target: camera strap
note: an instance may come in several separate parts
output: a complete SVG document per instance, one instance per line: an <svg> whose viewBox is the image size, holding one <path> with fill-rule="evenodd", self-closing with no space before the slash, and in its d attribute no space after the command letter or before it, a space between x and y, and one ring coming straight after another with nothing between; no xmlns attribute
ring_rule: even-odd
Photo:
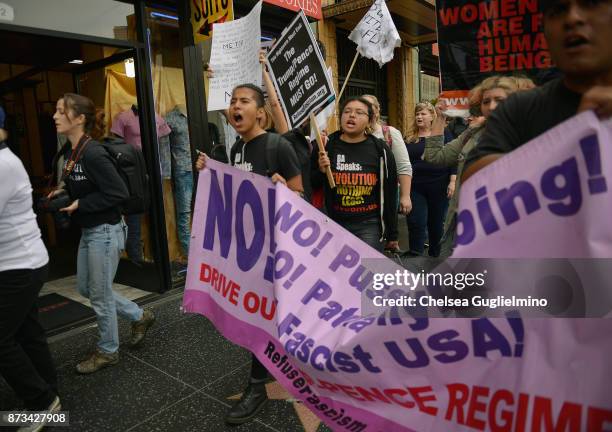
<svg viewBox="0 0 612 432"><path fill-rule="evenodd" d="M61 180L59 181L64 181L73 171L77 163L81 158L87 145L91 141L91 137L87 135L83 135L79 141L75 149L72 153L70 159L66 163L62 173Z"/></svg>

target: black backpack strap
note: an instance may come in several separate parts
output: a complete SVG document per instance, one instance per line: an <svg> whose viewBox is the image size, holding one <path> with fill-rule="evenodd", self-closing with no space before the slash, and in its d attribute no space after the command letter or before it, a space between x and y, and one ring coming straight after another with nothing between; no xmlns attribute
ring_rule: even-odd
<svg viewBox="0 0 612 432"><path fill-rule="evenodd" d="M268 177L270 177L274 174L279 172L279 163L278 158L281 136L275 133L269 132L266 137L265 144L266 171Z"/></svg>

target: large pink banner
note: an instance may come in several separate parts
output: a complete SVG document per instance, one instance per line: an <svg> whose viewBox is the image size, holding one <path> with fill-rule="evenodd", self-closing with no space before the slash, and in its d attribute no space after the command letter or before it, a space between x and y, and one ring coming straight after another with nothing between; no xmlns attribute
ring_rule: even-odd
<svg viewBox="0 0 612 432"><path fill-rule="evenodd" d="M456 252L456 257L519 258L612 258L612 231L609 219L612 214L611 183L606 174L612 173L612 121L601 122L589 111L572 118L485 168L462 186Z"/></svg>
<svg viewBox="0 0 612 432"><path fill-rule="evenodd" d="M196 209L194 214L184 310L206 315L226 338L252 351L287 390L306 405L334 431L603 431L612 429L612 368L612 321L597 319L522 319L516 315L506 318L429 318L389 313L362 315L363 302L374 297L372 261L392 272L398 267L337 225L282 185L273 186L268 179L210 161L199 178ZM499 176L499 183L485 181L492 192L527 169L523 159L512 165L513 154L501 160L509 173ZM602 210L588 218L609 244L610 229ZM531 160L535 164L545 162L544 170L569 158L562 156L558 163L549 152ZM592 118L582 117L580 127L602 127ZM604 197L609 206L608 191L588 195L589 200ZM474 238L471 252L478 251L479 236ZM478 175L464 186L484 182ZM536 242L548 240L544 230ZM527 146L539 153L538 142ZM557 201L568 205L569 200L559 197ZM601 190L601 183L595 182L595 190ZM479 211L477 202L471 212Z"/></svg>

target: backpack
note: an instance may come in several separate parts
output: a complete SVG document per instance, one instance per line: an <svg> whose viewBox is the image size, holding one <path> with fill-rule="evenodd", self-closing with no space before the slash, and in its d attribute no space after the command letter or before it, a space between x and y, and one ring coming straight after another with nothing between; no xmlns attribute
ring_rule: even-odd
<svg viewBox="0 0 612 432"><path fill-rule="evenodd" d="M149 180L143 155L141 151L126 143L122 139L104 138L100 143L106 150L111 157L120 176L123 180L129 193L129 198L122 203L121 207L123 215L128 215L145 213L149 209L150 199L149 189L150 190Z"/></svg>

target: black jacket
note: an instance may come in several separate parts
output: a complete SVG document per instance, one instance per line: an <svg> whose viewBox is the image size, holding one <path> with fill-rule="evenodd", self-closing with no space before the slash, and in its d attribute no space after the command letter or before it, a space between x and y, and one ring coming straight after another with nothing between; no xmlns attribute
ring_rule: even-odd
<svg viewBox="0 0 612 432"><path fill-rule="evenodd" d="M88 228L104 224L118 224L121 219L120 204L129 197L129 192L118 172L114 162L105 148L98 142L92 140L87 146L80 160L82 166L85 179L77 182L69 178L65 178L66 188L72 200L79 200L79 208L73 215L73 220L83 227Z"/></svg>
<svg viewBox="0 0 612 432"><path fill-rule="evenodd" d="M380 196L381 200L380 205L381 213L379 218L383 234L383 239L390 241L394 241L398 239L398 230L397 226L398 220L397 214L398 182L396 166L395 160L392 152L384 141L369 134L369 138L376 147L379 157L379 170L380 174L379 178L384 179L379 186L381 190ZM337 220L332 204L333 195L326 176L319 170L318 163L318 147L314 148L312 154L311 162L312 172L312 183L313 187L319 187L324 186L325 198L327 213L333 220ZM340 133L335 131L329 138L326 149L330 160L335 160L336 152L334 144L339 140Z"/></svg>

